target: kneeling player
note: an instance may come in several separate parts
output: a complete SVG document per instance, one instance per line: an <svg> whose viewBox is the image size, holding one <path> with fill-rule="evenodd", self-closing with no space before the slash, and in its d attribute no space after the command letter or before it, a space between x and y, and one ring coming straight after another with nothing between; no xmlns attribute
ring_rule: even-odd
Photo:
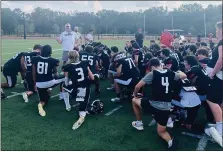
<svg viewBox="0 0 223 152"><path fill-rule="evenodd" d="M63 88L65 90L63 94L64 99L65 103L67 109L71 108L69 101L69 93L74 97L75 97L77 102L79 102L79 116L80 116L77 122L75 122L72 128L74 130L80 127L83 122L84 122L86 114L87 106L89 102L90 94L90 88L88 76L90 80L94 80L94 76L90 70L88 62L84 61L79 62L79 55L77 51L70 51L68 55L71 63L64 66L65 82L65 84Z"/></svg>
<svg viewBox="0 0 223 152"><path fill-rule="evenodd" d="M135 65L132 59L128 57L126 57L121 51L120 54L117 55L114 60L116 69L117 71L114 81L116 93L117 94L116 98L111 99L112 102L120 102L120 94L121 92L120 85L127 87L133 88L134 86L139 80L140 75L138 70Z"/></svg>
<svg viewBox="0 0 223 152"><path fill-rule="evenodd" d="M1 83L1 88L11 88L15 87L17 80L17 76L19 71L21 73L22 79L24 79L26 70L24 59L23 52L19 52L21 53L18 53L5 63L5 65L4 65L2 70L3 74L5 77L7 81L7 83Z"/></svg>
<svg viewBox="0 0 223 152"><path fill-rule="evenodd" d="M50 91L49 93L50 88L62 82L65 79L61 79L55 80L53 76L54 75L58 74L57 71L57 66L59 66L59 60L50 57L52 53L52 48L50 45L46 45L42 47L41 54L40 56L33 57L32 62L32 72L34 84L36 84L37 90L40 100L39 104L38 105L39 114L42 116L45 116L46 114L46 113L43 108L48 102L50 98Z"/></svg>
<svg viewBox="0 0 223 152"><path fill-rule="evenodd" d="M26 103L28 102L28 96L32 95L35 91L36 93L36 87L35 89L33 80L32 71L32 58L36 56L40 55L40 50L41 52L42 46L40 45L35 45L33 48L33 52L25 52L23 53L25 61L25 64L27 68L25 78L25 82L27 83L25 83L27 90L26 92L22 93L23 98Z"/></svg>
<svg viewBox="0 0 223 152"><path fill-rule="evenodd" d="M95 94L98 95L99 95L100 91L100 81L98 72L99 70L99 65L97 56L93 54L93 47L88 45L87 45L84 50L85 51L80 52L80 61L88 61L89 63L89 67L92 72L93 73L95 78L94 81L90 82L91 83L95 84Z"/></svg>
<svg viewBox="0 0 223 152"><path fill-rule="evenodd" d="M137 121L133 121L132 124L133 127L139 130L144 130L141 115L141 109L146 110L144 111L149 111L153 114L155 119L157 123L157 132L159 136L165 140L168 144L168 148L172 148L173 146L173 137L172 139L166 129L166 125L170 114L172 95L171 91L174 80L183 79L187 76L183 73L175 73L167 69L162 69L160 61L158 59L154 58L155 59L151 59L150 64L152 71L145 76L136 86L134 92L134 97L132 101L133 105L133 109L136 116ZM138 92L142 87L146 85L147 84L152 86L152 95L151 100L146 99L142 98L142 99L137 97Z"/></svg>

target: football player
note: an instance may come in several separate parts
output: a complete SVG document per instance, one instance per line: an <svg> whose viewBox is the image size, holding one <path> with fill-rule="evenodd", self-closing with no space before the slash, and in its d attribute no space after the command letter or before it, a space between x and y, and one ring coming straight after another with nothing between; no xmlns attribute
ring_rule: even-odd
<svg viewBox="0 0 223 152"><path fill-rule="evenodd" d="M98 73L99 69L99 65L98 58L97 56L93 54L93 50L94 50L92 46L87 45L84 50L85 51L80 52L80 61L88 61L90 66L91 67L89 67L92 72L93 73L95 78L93 82L91 82L95 84L95 93L97 96L100 92L100 82Z"/></svg>
<svg viewBox="0 0 223 152"><path fill-rule="evenodd" d="M24 80L25 76L26 69L25 62L23 54L23 52L19 52L21 53L18 53L5 63L3 67L3 74L5 77L7 81L7 83L1 83L1 88L11 88L15 87L17 80L17 76L19 71L21 74L22 80Z"/></svg>
<svg viewBox="0 0 223 152"><path fill-rule="evenodd" d="M162 69L161 63L158 59L154 58L155 59L151 59L150 64L152 71L145 76L135 87L134 93L134 97L132 101L133 105L133 109L136 116L137 121L132 121L132 126L138 130L144 130L141 115L141 109L152 112L153 116L157 123L157 132L159 136L167 142L168 146L168 148L172 149L174 147L175 143L169 134L166 129L167 122L170 114L172 95L172 85L174 81L175 80L184 79L186 78L186 74L182 73L183 72L176 73L167 69ZM141 88L147 84L152 86L152 95L151 100L150 100L143 98L138 98L138 93Z"/></svg>
<svg viewBox="0 0 223 152"><path fill-rule="evenodd" d="M121 92L120 85L128 87L133 87L138 81L140 76L139 72L134 63L131 57L126 57L124 53L120 52L114 59L116 69L117 73L115 75L114 81L116 93L116 98L111 99L112 102L120 102L120 94Z"/></svg>
<svg viewBox="0 0 223 152"><path fill-rule="evenodd" d="M50 88L62 82L64 80L62 79L55 80L53 76L54 74L54 76L58 75L57 68L58 65L59 67L59 60L51 57L52 51L52 47L49 45L44 45L42 48L40 56L33 57L32 60L32 71L33 79L34 83L37 88L37 90L40 101L38 105L38 109L39 113L41 116L45 116L47 114L46 113L43 108L48 102L50 98Z"/></svg>
<svg viewBox="0 0 223 152"><path fill-rule="evenodd" d="M34 85L32 73L32 58L36 56L40 55L40 50L41 52L42 46L38 44L33 47L33 51L31 52L24 52L23 54L25 61L26 69L27 67L25 78L25 82L27 90L26 92L22 93L22 96L25 102L27 103L29 100L28 101L28 96L29 96L36 92L36 88L34 88Z"/></svg>
<svg viewBox="0 0 223 152"><path fill-rule="evenodd" d="M209 54L208 50L204 48L199 48L201 49L198 49L196 54L197 56L197 58L200 63L204 69L206 68L209 61L210 61Z"/></svg>
<svg viewBox="0 0 223 152"><path fill-rule="evenodd" d="M104 46L103 48L99 48L99 54L98 52L99 60L99 64L100 66L103 70L103 72L106 79L108 75L109 64L110 66L110 60L109 55L107 51L107 50L104 49Z"/></svg>
<svg viewBox="0 0 223 152"><path fill-rule="evenodd" d="M108 73L109 71L109 76L111 80L111 87L108 87L107 90L115 90L114 83L114 75L116 72L116 70L114 60L116 56L116 54L117 56L119 51L118 47L114 46L112 46L111 49L111 56L109 68Z"/></svg>
<svg viewBox="0 0 223 152"><path fill-rule="evenodd" d="M144 60L145 56L145 54L142 48L141 50L139 46L135 41L132 45L133 50L132 54L132 58L136 66L136 68L137 66L140 72L140 77L142 77L146 74L145 73L143 65Z"/></svg>
<svg viewBox="0 0 223 152"><path fill-rule="evenodd" d="M65 84L63 87L64 91L63 95L66 107L66 109L70 109L71 107L69 101L69 93L75 98L78 103L79 101L79 119L74 124L72 128L74 130L80 127L83 122L84 122L86 114L87 107L89 102L90 94L90 88L88 76L90 80L94 80L95 78L90 69L90 64L86 61L79 61L79 55L77 51L70 51L68 55L71 64L67 64L64 68L65 80Z"/></svg>
<svg viewBox="0 0 223 152"><path fill-rule="evenodd" d="M185 63L186 73L188 78L192 84L192 85L196 87L197 91L196 92L199 96L201 101L204 102L206 102L206 99L209 83L210 80L207 74L207 71L201 66L200 66L198 61L195 56L186 56L185 58L184 65ZM204 103L206 111L206 114L208 122L213 122L213 117L211 113L210 109L207 105L207 103ZM197 113L192 114L195 116L196 114ZM189 127L191 127L190 125Z"/></svg>
<svg viewBox="0 0 223 152"><path fill-rule="evenodd" d="M165 66L165 68L169 69L175 72L179 70L179 64L176 58L175 58L171 56L170 55L170 50L168 49L162 49L161 52L161 57L163 58L163 62Z"/></svg>

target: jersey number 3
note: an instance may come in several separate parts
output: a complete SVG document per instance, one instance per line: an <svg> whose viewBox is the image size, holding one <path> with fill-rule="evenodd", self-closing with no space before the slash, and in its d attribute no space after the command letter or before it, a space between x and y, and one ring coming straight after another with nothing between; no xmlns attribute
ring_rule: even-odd
<svg viewBox="0 0 223 152"><path fill-rule="evenodd" d="M38 62L37 66L37 70L38 74L47 74L48 67L48 63L42 62Z"/></svg>
<svg viewBox="0 0 223 152"><path fill-rule="evenodd" d="M165 93L167 94L169 90L168 89L169 86L168 77L164 77L162 77L162 85L166 87L166 89ZM165 82L164 79L164 78L165 78Z"/></svg>
<svg viewBox="0 0 223 152"><path fill-rule="evenodd" d="M78 68L75 70L79 73L77 74L81 76L81 78L76 80L79 82L84 80L84 76L83 69L82 68Z"/></svg>

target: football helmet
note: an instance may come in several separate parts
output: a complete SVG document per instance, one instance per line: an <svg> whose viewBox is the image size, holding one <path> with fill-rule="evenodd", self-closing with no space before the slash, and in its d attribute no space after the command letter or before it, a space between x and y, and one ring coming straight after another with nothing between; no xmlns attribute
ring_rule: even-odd
<svg viewBox="0 0 223 152"><path fill-rule="evenodd" d="M87 110L88 114L97 114L102 113L104 109L104 105L102 101L98 100L94 100L88 107Z"/></svg>

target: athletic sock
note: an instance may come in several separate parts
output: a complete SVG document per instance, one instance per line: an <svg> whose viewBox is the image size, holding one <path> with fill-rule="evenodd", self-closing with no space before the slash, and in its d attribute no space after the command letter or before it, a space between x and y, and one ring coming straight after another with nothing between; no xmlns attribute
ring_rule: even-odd
<svg viewBox="0 0 223 152"><path fill-rule="evenodd" d="M86 116L86 112L84 111L79 111L79 116L81 117L85 117Z"/></svg>
<svg viewBox="0 0 223 152"><path fill-rule="evenodd" d="M173 140L172 139L168 141L168 148L170 148L172 146L173 142Z"/></svg>
<svg viewBox="0 0 223 152"><path fill-rule="evenodd" d="M216 129L221 136L222 134L222 122L216 122Z"/></svg>
<svg viewBox="0 0 223 152"><path fill-rule="evenodd" d="M137 119L137 124L142 124L142 120L138 121Z"/></svg>
<svg viewBox="0 0 223 152"><path fill-rule="evenodd" d="M63 92L63 98L65 103L66 109L70 108L71 106L69 102L69 96L68 92Z"/></svg>
<svg viewBox="0 0 223 152"><path fill-rule="evenodd" d="M64 92L60 92L60 99L63 99L64 98L63 93Z"/></svg>

